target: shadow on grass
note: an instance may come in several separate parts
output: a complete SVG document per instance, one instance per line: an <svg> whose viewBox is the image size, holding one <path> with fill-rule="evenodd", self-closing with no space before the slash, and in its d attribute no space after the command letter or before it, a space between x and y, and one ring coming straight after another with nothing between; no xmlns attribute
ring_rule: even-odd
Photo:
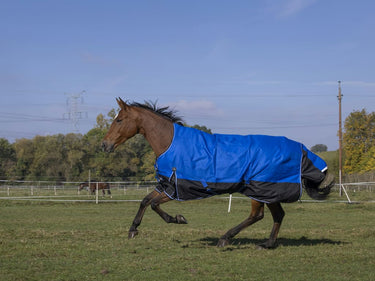
<svg viewBox="0 0 375 281"><path fill-rule="evenodd" d="M287 247L290 246L294 247L303 246L312 246L324 244L327 245L342 245L348 242L336 241L329 239L310 239L303 236L299 239L285 238L278 238L276 247L281 246ZM230 245L233 246L239 246L250 245L255 246L260 244L266 241L266 239L257 239L241 238L236 239L232 239ZM216 246L219 240L217 237L207 237L197 240L197 241L208 246Z"/></svg>

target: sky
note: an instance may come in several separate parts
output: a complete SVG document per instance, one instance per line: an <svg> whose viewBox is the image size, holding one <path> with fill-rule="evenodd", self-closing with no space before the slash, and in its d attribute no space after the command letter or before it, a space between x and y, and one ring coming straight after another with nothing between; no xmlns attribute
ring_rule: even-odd
<svg viewBox="0 0 375 281"><path fill-rule="evenodd" d="M342 81L342 113L343 121L353 111L365 109L369 112L375 111L375 16L375 1L369 0L350 1L338 0L254 0L250 1L220 0L119 1L73 0L0 0L0 138L5 138L12 142L21 138L78 132L84 134L95 126L97 114L105 115L113 108L117 108L116 97L139 102L146 100L157 101L160 106L170 106L178 111L189 125L199 124L210 128L214 133L235 134L260 134L284 136L302 142L308 147L324 143L330 151L338 149L338 80ZM82 112L75 126L68 113L73 111Z"/></svg>

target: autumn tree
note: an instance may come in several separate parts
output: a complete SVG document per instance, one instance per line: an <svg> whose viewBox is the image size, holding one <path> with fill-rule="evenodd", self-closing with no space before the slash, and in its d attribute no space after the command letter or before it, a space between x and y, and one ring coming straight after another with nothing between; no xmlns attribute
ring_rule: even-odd
<svg viewBox="0 0 375 281"><path fill-rule="evenodd" d="M345 130L343 137L345 157L344 170L347 173L360 173L368 171L375 170L375 112L367 113L365 109L352 112L345 120L344 126Z"/></svg>

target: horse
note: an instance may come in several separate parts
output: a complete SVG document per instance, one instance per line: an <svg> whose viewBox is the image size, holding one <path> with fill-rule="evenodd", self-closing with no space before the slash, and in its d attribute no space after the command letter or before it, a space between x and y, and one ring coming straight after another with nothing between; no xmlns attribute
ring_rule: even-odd
<svg viewBox="0 0 375 281"><path fill-rule="evenodd" d="M101 190L104 197L105 195L105 190L107 190L107 194L111 196L112 197L110 189L110 184L105 182L81 182L78 189L80 192L82 189L86 187L90 192L93 196L95 193L96 189Z"/></svg>
<svg viewBox="0 0 375 281"><path fill-rule="evenodd" d="M199 130L183 126L182 119L169 107L157 107L156 103L148 102L143 103L131 102L125 102L120 98L116 98L120 110L102 141L102 149L106 152L113 152L118 146L137 134L142 134L150 145L156 156L155 166L157 181L156 188L141 201L138 211L128 232L128 239L135 238L139 233L138 229L148 205L167 223L187 224L187 219L182 215L177 215L173 217L161 209L160 205L173 200L183 201L206 198L216 195L238 192L250 198L251 202L251 211L249 217L238 225L230 229L218 239L217 247L224 247L229 245L232 238L245 228L261 220L264 216L264 204L268 207L273 218L273 225L269 239L257 246L263 249L277 248L277 238L285 213L280 203L297 202L302 195L302 188L306 190L307 194L314 199L323 200L329 195L331 188L334 184L334 177L327 172L327 165L322 159L310 151L302 144L284 137L257 135L242 136L238 135L212 134L205 133Z"/></svg>

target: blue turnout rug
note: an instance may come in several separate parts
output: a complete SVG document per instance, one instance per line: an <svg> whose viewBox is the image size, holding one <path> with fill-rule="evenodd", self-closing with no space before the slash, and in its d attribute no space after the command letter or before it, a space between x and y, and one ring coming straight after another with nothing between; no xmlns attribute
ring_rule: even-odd
<svg viewBox="0 0 375 281"><path fill-rule="evenodd" d="M174 124L174 136L170 148L157 158L155 166L158 182L157 191L166 193L170 198L180 201L205 198L218 194L239 192L258 201L267 203L280 202L293 202L298 200L302 193L302 186L301 182L304 170L309 170L311 175L316 175L317 183L323 179L322 174L327 168L326 163L302 144L284 137L280 137L260 135L248 135L244 136L236 135L209 134L199 130ZM308 163L308 167L303 167L303 163Z"/></svg>

